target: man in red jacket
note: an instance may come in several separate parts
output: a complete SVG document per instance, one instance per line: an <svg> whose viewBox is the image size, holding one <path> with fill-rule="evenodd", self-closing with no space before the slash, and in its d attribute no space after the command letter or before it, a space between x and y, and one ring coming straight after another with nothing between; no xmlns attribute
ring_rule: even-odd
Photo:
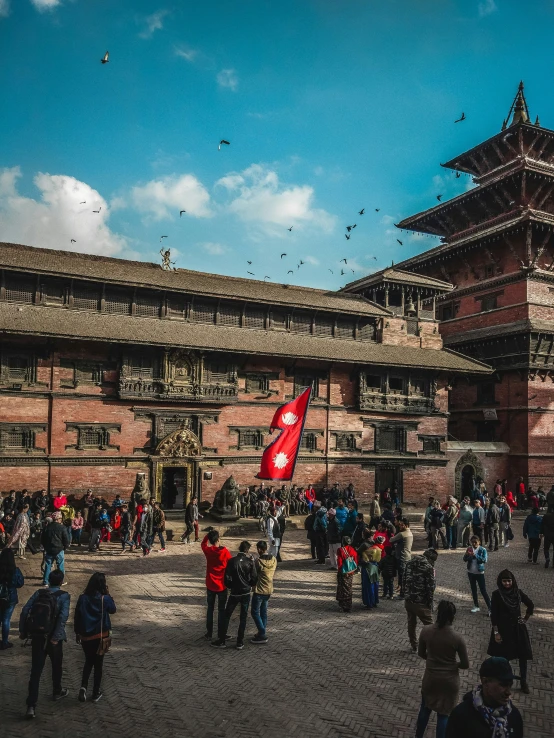
<svg viewBox="0 0 554 738"><path fill-rule="evenodd" d="M213 632L213 617L216 599L218 603L218 640L224 640L226 627L225 616L225 609L227 598L227 589L225 585L224 578L227 563L232 557L230 551L224 546L219 545L220 537L218 531L211 528L200 544L206 559L206 573L207 601L208 606L207 613L205 638L211 641Z"/></svg>

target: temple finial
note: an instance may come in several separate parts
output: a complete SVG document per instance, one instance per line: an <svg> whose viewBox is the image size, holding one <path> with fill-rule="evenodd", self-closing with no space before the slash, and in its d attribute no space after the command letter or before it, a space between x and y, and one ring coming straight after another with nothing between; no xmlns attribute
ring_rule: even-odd
<svg viewBox="0 0 554 738"><path fill-rule="evenodd" d="M541 124L540 123L539 117L537 114L536 118L535 123L534 125L538 127L540 127Z"/></svg>
<svg viewBox="0 0 554 738"><path fill-rule="evenodd" d="M511 115L513 116L509 125L510 127L522 123L530 123L530 116L524 92L524 86L523 81L520 81L517 92L509 111L505 123L509 120Z"/></svg>

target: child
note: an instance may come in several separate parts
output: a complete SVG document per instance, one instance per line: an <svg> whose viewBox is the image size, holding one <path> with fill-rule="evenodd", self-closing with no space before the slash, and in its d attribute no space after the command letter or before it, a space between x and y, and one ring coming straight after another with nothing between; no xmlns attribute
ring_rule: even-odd
<svg viewBox="0 0 554 738"><path fill-rule="evenodd" d="M394 585L394 580L396 572L396 560L392 549L389 549L385 554L379 563L379 567L383 580L383 598L393 599Z"/></svg>
<svg viewBox="0 0 554 738"><path fill-rule="evenodd" d="M81 544L81 538L82 532L84 525L84 519L81 512L77 511L75 516L72 521L71 526L72 543L76 543L80 548Z"/></svg>

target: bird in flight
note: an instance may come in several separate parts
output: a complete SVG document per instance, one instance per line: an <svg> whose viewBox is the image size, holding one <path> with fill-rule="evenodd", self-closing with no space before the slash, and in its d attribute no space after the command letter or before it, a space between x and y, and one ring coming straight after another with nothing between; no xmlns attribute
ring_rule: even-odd
<svg viewBox="0 0 554 738"><path fill-rule="evenodd" d="M350 234L345 234L345 238L348 240L350 240L351 236Z"/></svg>
<svg viewBox="0 0 554 738"><path fill-rule="evenodd" d="M247 271L247 274L254 276L255 276L255 274L251 272Z"/></svg>
<svg viewBox="0 0 554 738"><path fill-rule="evenodd" d="M377 257L374 256L370 257L374 260L377 260Z"/></svg>
<svg viewBox="0 0 554 738"><path fill-rule="evenodd" d="M76 240L75 239L71 239L71 243L76 243Z"/></svg>
<svg viewBox="0 0 554 738"><path fill-rule="evenodd" d="M282 253L280 257L281 259L286 256L288 255L286 253Z"/></svg>
<svg viewBox="0 0 554 738"><path fill-rule="evenodd" d="M290 270L286 273L289 274L294 274L294 271L292 270Z"/></svg>
<svg viewBox="0 0 554 738"><path fill-rule="evenodd" d="M180 217L182 217L182 214L187 212L185 211L187 210L181 210L180 213Z"/></svg>
<svg viewBox="0 0 554 738"><path fill-rule="evenodd" d="M339 263L344 262L346 264L347 264L347 260L348 259L345 258L341 259Z"/></svg>
<svg viewBox="0 0 554 738"><path fill-rule="evenodd" d="M463 111L459 119L455 120L455 123L463 121L466 119L465 113Z"/></svg>
<svg viewBox="0 0 554 738"><path fill-rule="evenodd" d="M342 277L345 273L343 269L341 269L341 275Z"/></svg>
<svg viewBox="0 0 554 738"><path fill-rule="evenodd" d="M84 202L80 202L80 204L86 204L86 201L82 201Z"/></svg>
<svg viewBox="0 0 554 738"><path fill-rule="evenodd" d="M352 268L351 270L354 275L355 271L354 268L353 270Z"/></svg>
<svg viewBox="0 0 554 738"><path fill-rule="evenodd" d="M299 265L304 265L305 263L304 261L300 260Z"/></svg>
<svg viewBox="0 0 554 738"><path fill-rule="evenodd" d="M290 231L288 232L291 232L293 228L293 226L292 226L286 230Z"/></svg>
<svg viewBox="0 0 554 738"><path fill-rule="evenodd" d="M379 212L380 210L380 208L375 208L375 212Z"/></svg>
<svg viewBox="0 0 554 738"><path fill-rule="evenodd" d="M364 215L365 211L365 208L363 208L357 213L360 215Z"/></svg>
<svg viewBox="0 0 554 738"><path fill-rule="evenodd" d="M349 233L352 229L352 226L346 226L346 229Z"/></svg>
<svg viewBox="0 0 554 738"><path fill-rule="evenodd" d="M222 139L219 143L218 150L221 150L221 146L224 145L230 145L230 142L226 140Z"/></svg>
<svg viewBox="0 0 554 738"><path fill-rule="evenodd" d="M403 242L401 240L397 239L397 242L401 245L403 245ZM377 258L375 257L374 257L372 258Z"/></svg>
<svg viewBox="0 0 554 738"><path fill-rule="evenodd" d="M271 277L266 275L265 277L264 275L264 280L267 279L271 279Z"/></svg>
<svg viewBox="0 0 554 738"><path fill-rule="evenodd" d="M102 59L101 58L101 63L104 64L109 62L109 53L107 50L106 52Z"/></svg>
<svg viewBox="0 0 554 738"><path fill-rule="evenodd" d="M169 237L165 235L163 235L160 237L160 241L161 243L162 239Z"/></svg>
<svg viewBox="0 0 554 738"><path fill-rule="evenodd" d="M334 274L333 270L332 270L329 268L328 270L333 274Z"/></svg>
<svg viewBox="0 0 554 738"><path fill-rule="evenodd" d="M252 264L252 261L247 261L247 264L250 265Z"/></svg>
<svg viewBox="0 0 554 738"><path fill-rule="evenodd" d="M460 172L456 172L455 176L456 178L460 178L461 175Z"/></svg>
<svg viewBox="0 0 554 738"><path fill-rule="evenodd" d="M102 209L101 206L100 206L98 210L94 210L91 212L96 213L100 213L101 209Z"/></svg>
<svg viewBox="0 0 554 738"><path fill-rule="evenodd" d="M442 196L442 194L438 195L437 194L436 198L440 203Z"/></svg>

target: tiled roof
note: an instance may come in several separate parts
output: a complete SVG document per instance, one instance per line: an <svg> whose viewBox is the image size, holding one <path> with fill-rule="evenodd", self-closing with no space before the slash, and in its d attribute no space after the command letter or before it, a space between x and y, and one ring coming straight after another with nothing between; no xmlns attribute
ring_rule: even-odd
<svg viewBox="0 0 554 738"><path fill-rule="evenodd" d="M552 334L554 330L553 322L549 321L532 319L519 321L509 324L499 324L483 328L475 329L454 334L450 336L443 336L444 343L450 345L464 344L469 342L515 334L533 332L540 332Z"/></svg>
<svg viewBox="0 0 554 738"><path fill-rule="evenodd" d="M359 279L349 283L341 291L348 292L379 284L386 281L425 287L444 291L449 291L453 289L453 285L447 282L434 278L405 271L391 267Z"/></svg>
<svg viewBox="0 0 554 738"><path fill-rule="evenodd" d="M52 307L0 303L0 333L26 335L30 337L41 336L143 345L180 347L270 356L281 356L358 364L414 367L464 373L491 373L488 366L448 350L423 349L403 346L392 346L371 342L299 335L290 333L191 323L176 321L98 313Z"/></svg>
<svg viewBox="0 0 554 738"><path fill-rule="evenodd" d="M369 301L361 296L316 289L206 273L182 269L174 271L165 271L157 264L119 259L5 243L0 243L0 267L19 269L36 273L66 276L116 284L123 284L207 296L212 296L268 304L282 305L368 316L380 316L391 315L390 311Z"/></svg>

